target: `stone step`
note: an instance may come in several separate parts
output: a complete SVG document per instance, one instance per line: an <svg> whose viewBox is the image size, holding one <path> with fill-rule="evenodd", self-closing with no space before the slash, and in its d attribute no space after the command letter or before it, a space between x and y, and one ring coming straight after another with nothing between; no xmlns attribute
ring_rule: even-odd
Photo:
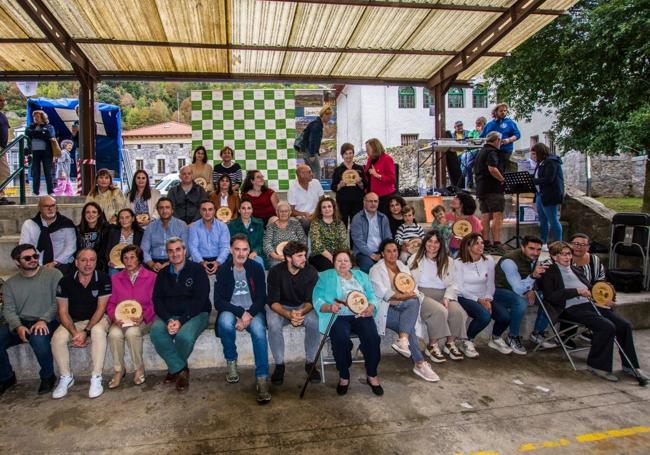
<svg viewBox="0 0 650 455"><path fill-rule="evenodd" d="M0 208L0 236L19 234L21 227L25 220L33 218L38 213L38 209L37 205L2 205ZM61 203L57 205L60 213L69 218L77 225L81 218L81 212L84 204L81 202L79 203Z"/></svg>

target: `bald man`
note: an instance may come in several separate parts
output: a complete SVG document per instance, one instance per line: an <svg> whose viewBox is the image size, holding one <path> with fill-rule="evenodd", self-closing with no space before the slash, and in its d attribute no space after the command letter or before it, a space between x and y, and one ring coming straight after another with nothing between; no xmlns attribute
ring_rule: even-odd
<svg viewBox="0 0 650 455"><path fill-rule="evenodd" d="M208 199L208 196L204 189L193 181L193 172L191 167L188 165L181 168L179 172L181 183L168 192L168 198L172 201L174 217L180 219L186 223L189 224L200 218L199 208L202 201Z"/></svg>
<svg viewBox="0 0 650 455"><path fill-rule="evenodd" d="M319 200L324 194L324 192L319 180L313 178L313 174L311 168L304 164L297 166L297 180L292 182L288 191L287 198L292 210L292 216L298 219L306 233L308 232L311 217L315 210Z"/></svg>
<svg viewBox="0 0 650 455"><path fill-rule="evenodd" d="M353 251L356 257L357 264L362 271L368 273L370 269L381 257L379 253L379 246L383 240L392 238L389 222L386 215L378 211L379 201L379 197L376 193L370 192L365 195L363 203L364 208L353 217L350 226L350 233L353 244Z"/></svg>
<svg viewBox="0 0 650 455"><path fill-rule="evenodd" d="M25 221L21 229L20 244L30 244L35 246L40 256L39 261L45 267L58 269L64 274L68 272L73 261L76 248L76 230L72 220L58 213L56 201L52 196L41 196L38 203L39 213L32 218Z"/></svg>

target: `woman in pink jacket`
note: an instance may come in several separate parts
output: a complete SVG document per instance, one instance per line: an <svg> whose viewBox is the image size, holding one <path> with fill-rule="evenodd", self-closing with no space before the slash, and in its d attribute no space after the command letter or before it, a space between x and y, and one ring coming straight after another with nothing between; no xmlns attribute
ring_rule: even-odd
<svg viewBox="0 0 650 455"><path fill-rule="evenodd" d="M157 275L142 266L143 260L143 252L139 246L129 245L121 251L121 260L126 268L111 277L112 283L112 294L108 302L106 312L113 324L109 329L108 340L113 359L115 373L109 384L110 389L118 387L126 374L126 370L124 362L124 350L125 338L128 345L135 370L133 382L137 385L145 383L145 374L143 358L143 337L149 330L155 316L153 301L153 291ZM142 315L127 322L116 320L115 315L117 305L124 300L136 300L142 307Z"/></svg>
<svg viewBox="0 0 650 455"><path fill-rule="evenodd" d="M388 202L390 198L396 191L396 180L395 163L391 156L386 153L384 147L378 139L372 138L365 143L368 160L364 168L368 183L369 181L368 192L375 192L379 197L379 210L388 216L389 212Z"/></svg>

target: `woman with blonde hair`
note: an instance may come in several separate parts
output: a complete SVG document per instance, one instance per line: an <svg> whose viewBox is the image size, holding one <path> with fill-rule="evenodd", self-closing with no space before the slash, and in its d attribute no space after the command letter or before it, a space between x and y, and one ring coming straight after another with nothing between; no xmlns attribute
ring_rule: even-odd
<svg viewBox="0 0 650 455"><path fill-rule="evenodd" d="M95 186L89 193L86 198L85 202L95 202L101 207L108 222L113 224L117 224L117 213L122 209L127 207L127 203L126 199L120 190L113 185L112 175L108 169L99 169L95 177Z"/></svg>
<svg viewBox="0 0 650 455"><path fill-rule="evenodd" d="M320 148L323 136L324 126L328 124L333 115L333 110L331 106L326 104L319 110L319 116L308 124L302 134L302 142L299 147L305 164L309 166L315 179L320 180L321 175L320 154Z"/></svg>
<svg viewBox="0 0 650 455"><path fill-rule="evenodd" d="M378 209L389 217L389 200L396 190L395 186L396 182L395 163L391 156L386 153L384 147L378 139L372 138L367 141L365 145L368 159L364 169L367 178L368 186L368 192L375 192L379 197L379 205Z"/></svg>
<svg viewBox="0 0 650 455"><path fill-rule="evenodd" d="M28 147L31 152L32 158L31 170L32 176L32 190L34 195L38 196L40 192L41 164L45 175L47 194L52 195L54 191L52 175L53 157L53 143L57 144L55 128L49 122L49 118L45 112L41 110L36 110L32 112L32 121L25 131L28 141Z"/></svg>

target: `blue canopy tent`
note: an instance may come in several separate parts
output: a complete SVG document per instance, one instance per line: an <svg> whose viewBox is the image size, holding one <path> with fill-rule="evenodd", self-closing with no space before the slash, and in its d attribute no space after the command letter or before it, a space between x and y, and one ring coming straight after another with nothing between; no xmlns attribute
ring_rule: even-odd
<svg viewBox="0 0 650 455"><path fill-rule="evenodd" d="M96 169L106 168L114 172L114 178L120 181L122 165L122 144L121 113L119 106L103 103L95 103L96 143ZM31 113L35 110L42 110L48 115L50 124L54 127L59 142L65 139L72 139L71 126L79 119L75 109L78 104L78 99L64 98L59 99L37 98L29 98L27 105L27 120L29 125L32 117ZM75 178L77 173L76 164L76 149L72 152L73 164L70 176Z"/></svg>

